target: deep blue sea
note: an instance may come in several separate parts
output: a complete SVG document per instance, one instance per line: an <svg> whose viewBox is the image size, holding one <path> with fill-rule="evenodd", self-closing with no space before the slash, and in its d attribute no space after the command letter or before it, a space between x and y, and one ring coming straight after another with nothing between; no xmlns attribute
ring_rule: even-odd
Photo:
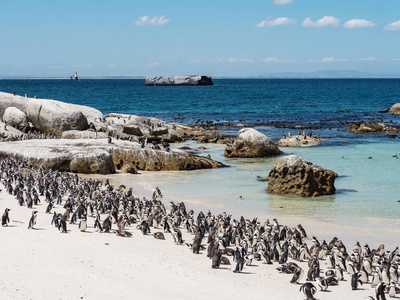
<svg viewBox="0 0 400 300"><path fill-rule="evenodd" d="M204 145L207 149L198 151L198 155L208 155L227 164L230 168L184 172L162 172L155 174L142 174L142 178L126 175L118 179L128 186L141 178L149 190L158 185L164 192L166 199L177 201L188 201L202 209L211 208L218 211L255 214L271 217L275 216L300 218L344 226L364 235L376 236L376 240L400 234L400 204L399 169L400 160L392 156L400 152L400 139L389 139L386 134L356 135L345 130L351 121L380 121L391 126L400 126L400 115L391 115L378 112L400 102L400 79L214 79L214 86L144 86L144 80L90 79L77 81L63 80L0 80L0 91L50 99L95 107L104 113L115 112L155 117L170 121L195 124L198 119L234 124L238 126L221 128L228 133L236 134L242 126L251 125L276 141L290 130L296 133L295 126L314 127L313 132L328 140L320 146L309 148L281 148L285 154L296 154L322 167L334 170L339 176L334 183L338 192L334 195L308 199L270 195L266 193L266 184L255 180L256 176L266 176L276 158L258 159L228 159L223 157L223 145ZM199 146L189 141L187 145L195 149ZM243 197L242 201L237 200L239 195Z"/></svg>

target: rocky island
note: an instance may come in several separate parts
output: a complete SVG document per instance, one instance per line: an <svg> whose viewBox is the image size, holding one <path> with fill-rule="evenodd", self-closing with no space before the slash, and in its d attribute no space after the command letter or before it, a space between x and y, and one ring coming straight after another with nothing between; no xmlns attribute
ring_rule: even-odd
<svg viewBox="0 0 400 300"><path fill-rule="evenodd" d="M147 77L145 81L145 85L148 86L161 86L170 85L174 86L195 85L214 85L210 76L200 75L187 75L185 76L161 76L159 77L155 76Z"/></svg>

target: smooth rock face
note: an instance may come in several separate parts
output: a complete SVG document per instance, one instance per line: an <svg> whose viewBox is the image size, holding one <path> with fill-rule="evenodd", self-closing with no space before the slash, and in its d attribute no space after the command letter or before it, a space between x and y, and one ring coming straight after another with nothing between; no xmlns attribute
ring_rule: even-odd
<svg viewBox="0 0 400 300"><path fill-rule="evenodd" d="M108 138L108 134L107 134L103 132L85 131L71 130L67 130L69 131L64 131L61 136L61 138L66 139L103 139Z"/></svg>
<svg viewBox="0 0 400 300"><path fill-rule="evenodd" d="M253 158L258 157L266 157L283 154L282 152L273 141L263 134L254 129L250 128L244 128L239 131L238 139L232 144L227 144L225 150L224 155L227 157Z"/></svg>
<svg viewBox="0 0 400 300"><path fill-rule="evenodd" d="M210 76L198 75L189 75L187 76L177 76L151 77L147 77L145 83L145 85L149 86L150 85L214 85Z"/></svg>
<svg viewBox="0 0 400 300"><path fill-rule="evenodd" d="M29 126L29 120L26 114L19 109L15 107L7 107L5 111L3 117L3 121L8 123L7 124L9 125L24 132L26 131L26 130Z"/></svg>
<svg viewBox="0 0 400 300"><path fill-rule="evenodd" d="M108 174L113 173L117 170L121 172L132 173L136 173L140 170L152 171L185 170L189 170L224 167L224 165L209 158L191 155L181 150L172 150L169 152L162 150L155 150L149 147L141 148L140 143L117 140L113 139L113 143L108 143L108 139L47 139L43 140L27 140L15 142L2 142L0 149L0 158L11 158L15 157L24 159L38 167L42 165L47 168L63 171L85 173L91 173Z"/></svg>
<svg viewBox="0 0 400 300"><path fill-rule="evenodd" d="M387 126L381 123L373 123L375 124L370 123L366 123L358 122L348 126L348 130L356 134L377 133L395 133L400 131L398 129L393 127Z"/></svg>
<svg viewBox="0 0 400 300"><path fill-rule="evenodd" d="M30 99L31 98L28 98L7 93L1 92L0 93L0 117L2 117L5 111L8 107L15 107L22 111L22 112L26 113L27 104Z"/></svg>
<svg viewBox="0 0 400 300"><path fill-rule="evenodd" d="M297 195L303 197L313 197L323 195L335 194L334 180L339 176L333 171L324 169L295 155L290 155L278 159L273 165L268 176L269 180L267 191L268 193L284 195Z"/></svg>
<svg viewBox="0 0 400 300"><path fill-rule="evenodd" d="M400 103L398 103L394 104L389 110L388 113L393 114L400 114Z"/></svg>
<svg viewBox="0 0 400 300"><path fill-rule="evenodd" d="M36 99L32 99L28 101L27 110L27 114L32 123L38 130L58 135L67 130L84 130L88 129L88 124L87 119L82 112L73 105L59 101L54 100Z"/></svg>

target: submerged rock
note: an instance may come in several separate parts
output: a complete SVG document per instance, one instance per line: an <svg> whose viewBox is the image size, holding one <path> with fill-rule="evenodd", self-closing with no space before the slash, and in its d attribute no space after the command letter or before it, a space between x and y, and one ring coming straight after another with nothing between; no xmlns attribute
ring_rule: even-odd
<svg viewBox="0 0 400 300"><path fill-rule="evenodd" d="M266 157L283 154L282 152L273 141L263 134L254 129L250 128L244 128L239 131L237 140L231 144L227 144L225 150L224 155L227 157L253 158L258 157Z"/></svg>
<svg viewBox="0 0 400 300"><path fill-rule="evenodd" d="M108 143L108 139L51 139L45 140L27 140L16 142L2 142L0 150L0 157L5 158L17 158L24 159L38 167L42 165L47 168L63 171L85 173L94 173L105 174L114 173L117 171L128 173L136 173L140 170L150 171L189 170L225 167L223 164L208 158L189 154L181 150L173 150L169 151L159 150L155 150L147 146L143 148L138 143L118 140L113 139L111 143Z"/></svg>
<svg viewBox="0 0 400 300"><path fill-rule="evenodd" d="M146 78L145 83L146 86L157 85L180 85L178 86L185 85L214 85L210 76L198 75L188 75L186 76L170 76L158 77L154 76L148 77Z"/></svg>
<svg viewBox="0 0 400 300"><path fill-rule="evenodd" d="M323 140L319 138L300 135L294 135L296 136L285 137L278 141L277 145L279 146L288 147L298 146L305 147L315 146L320 144Z"/></svg>
<svg viewBox="0 0 400 300"><path fill-rule="evenodd" d="M356 134L377 133L394 133L399 132L399 129L393 127L387 126L381 123L368 123L358 122L348 126L348 130Z"/></svg>
<svg viewBox="0 0 400 300"><path fill-rule="evenodd" d="M297 195L303 197L312 197L333 194L335 193L334 181L338 176L334 171L323 169L323 168L301 158L301 157L294 155L290 155L278 159L273 165L268 176L269 181L267 189L268 193L284 195Z"/></svg>
<svg viewBox="0 0 400 300"><path fill-rule="evenodd" d="M400 114L400 103L398 103L394 104L389 110L388 113L393 114Z"/></svg>

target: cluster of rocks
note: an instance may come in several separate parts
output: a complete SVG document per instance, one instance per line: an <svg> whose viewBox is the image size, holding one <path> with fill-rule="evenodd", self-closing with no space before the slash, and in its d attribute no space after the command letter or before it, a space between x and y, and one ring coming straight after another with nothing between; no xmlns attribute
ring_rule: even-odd
<svg viewBox="0 0 400 300"><path fill-rule="evenodd" d="M83 173L98 173L105 174L119 171L123 172L136 173L140 170L188 170L208 168L225 167L222 163L216 162L209 158L193 155L180 150L171 150L168 143L182 140L180 134L185 131L189 131L190 127L181 124L167 123L160 119L113 113L104 116L99 110L90 107L65 103L60 101L22 97L5 93L0 93L0 115L4 122L0 123L0 139L5 140L15 140L22 141L17 145L12 142L4 142L0 150L0 156L5 158L16 157L23 158L36 165L58 170ZM63 140L35 141L25 137L61 137ZM36 135L32 134L33 129L41 133ZM165 145L160 148L159 143Z"/></svg>
<svg viewBox="0 0 400 300"><path fill-rule="evenodd" d="M387 126L382 123L376 122L378 123L370 123L358 122L348 126L348 130L356 134L378 133L396 133L400 130L394 127Z"/></svg>

